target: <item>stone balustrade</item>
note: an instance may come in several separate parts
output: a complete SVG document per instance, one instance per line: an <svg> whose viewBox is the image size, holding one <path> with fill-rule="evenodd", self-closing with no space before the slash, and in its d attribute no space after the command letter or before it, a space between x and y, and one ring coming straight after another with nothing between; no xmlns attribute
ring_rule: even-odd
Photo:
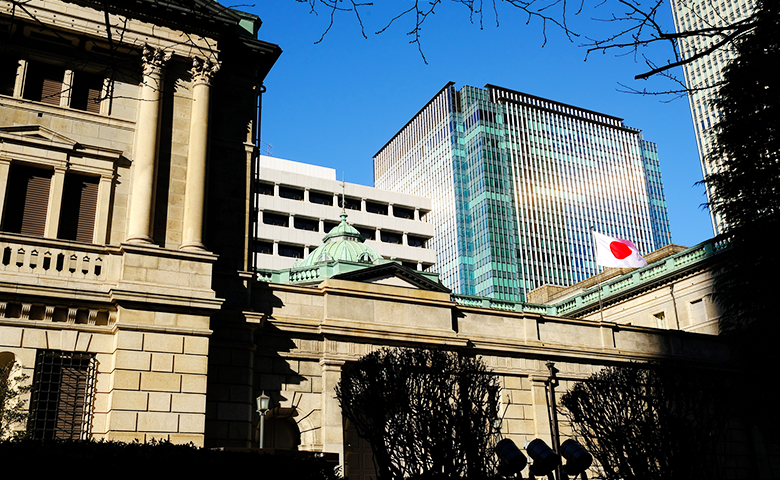
<svg viewBox="0 0 780 480"><path fill-rule="evenodd" d="M0 272L11 273L31 274L45 277L105 281L108 268L107 263L110 257L105 247L93 245L75 245L69 242L40 238L33 238L4 234L0 234Z"/></svg>

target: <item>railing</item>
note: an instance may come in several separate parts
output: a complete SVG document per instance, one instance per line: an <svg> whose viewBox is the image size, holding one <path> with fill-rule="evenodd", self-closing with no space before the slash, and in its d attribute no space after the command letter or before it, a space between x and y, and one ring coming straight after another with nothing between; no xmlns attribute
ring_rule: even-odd
<svg viewBox="0 0 780 480"><path fill-rule="evenodd" d="M549 307L546 305L540 305L523 302L518 302L494 299L492 298L452 294L450 299L459 305L467 307L478 307L496 310L516 312L548 313Z"/></svg>
<svg viewBox="0 0 780 480"><path fill-rule="evenodd" d="M21 273L51 277L70 278L99 281L105 280L109 256L103 247L86 245L75 247L67 242L46 239L22 238L5 234L0 236L0 272Z"/></svg>
<svg viewBox="0 0 780 480"><path fill-rule="evenodd" d="M538 313L556 315L561 316L592 303L598 302L600 292L602 298L630 289L639 285L659 278L669 273L718 254L728 247L727 242L710 240L660 260L640 269L613 279L598 286L594 286L579 294L565 299L556 304L549 305L520 302L512 302L480 297L452 294L452 300L461 306L487 308L495 310Z"/></svg>
<svg viewBox="0 0 780 480"><path fill-rule="evenodd" d="M554 314L563 315L584 306L597 301L600 291L603 298L637 286L643 283L652 281L677 270L716 255L728 248L728 242L711 240L707 241L671 256L667 257L635 271L618 277L599 286L594 286L574 297L565 300L552 306Z"/></svg>
<svg viewBox="0 0 780 480"><path fill-rule="evenodd" d="M320 270L317 266L313 268L307 268L295 271L296 270L291 270L289 276L290 282L299 282L310 281L313 279L318 279L320 275Z"/></svg>

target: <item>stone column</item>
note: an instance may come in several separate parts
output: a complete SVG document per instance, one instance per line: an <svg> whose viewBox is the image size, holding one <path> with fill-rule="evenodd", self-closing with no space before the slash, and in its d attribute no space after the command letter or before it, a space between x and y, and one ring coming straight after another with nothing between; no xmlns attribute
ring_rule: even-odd
<svg viewBox="0 0 780 480"><path fill-rule="evenodd" d="M0 216L4 210L4 205L6 196L6 192L8 184L8 180L11 158L9 157L0 157Z"/></svg>
<svg viewBox="0 0 780 480"><path fill-rule="evenodd" d="M341 378L341 372L344 361L334 359L322 358L320 362L322 373L321 438L322 450L325 452L334 452L339 454L339 462L342 467L344 466L344 438L343 419L341 409L335 394L335 388Z"/></svg>
<svg viewBox="0 0 780 480"><path fill-rule="evenodd" d="M95 222L95 229L93 237L93 243L98 244L106 244L110 241L107 237L108 233L107 229L109 221L109 210L113 180L113 176L101 176L98 191L98 203Z"/></svg>
<svg viewBox="0 0 780 480"><path fill-rule="evenodd" d="M49 195L49 206L46 219L44 233L44 238L58 238L58 233L59 224L65 180L66 168L58 166L54 168Z"/></svg>
<svg viewBox="0 0 780 480"><path fill-rule="evenodd" d="M142 56L143 78L140 87L139 112L135 135L135 155L128 226L127 242L147 244L153 243L151 235L152 202L161 110L164 65L171 57L171 53L145 45Z"/></svg>
<svg viewBox="0 0 780 480"><path fill-rule="evenodd" d="M65 72L62 84L62 89L60 99L60 107L70 107L72 92L74 75L74 71L69 67Z"/></svg>
<svg viewBox="0 0 780 480"><path fill-rule="evenodd" d="M210 78L219 70L219 63L214 63L209 59L204 60L193 58L193 67L190 71L193 78L191 120L185 191L183 227L183 240L180 250L207 250L202 242L204 217L206 169L209 123Z"/></svg>

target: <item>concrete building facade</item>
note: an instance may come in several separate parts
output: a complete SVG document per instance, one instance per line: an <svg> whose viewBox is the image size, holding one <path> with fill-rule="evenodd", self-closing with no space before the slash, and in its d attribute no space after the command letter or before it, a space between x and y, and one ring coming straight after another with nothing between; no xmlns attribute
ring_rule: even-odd
<svg viewBox="0 0 780 480"><path fill-rule="evenodd" d="M428 198L381 190L372 187L337 181L335 169L310 165L261 155L256 194L256 202L258 212L256 254L256 268L277 270L292 267L296 260L301 260L322 243L323 236L339 223L339 216L342 211L342 195L346 201L343 208L349 215L349 221L383 257L400 261L411 268L425 271L436 262L436 253L428 246L433 234L433 225L426 222L432 203Z"/></svg>
<svg viewBox="0 0 780 480"><path fill-rule="evenodd" d="M450 82L403 127L374 157L375 185L383 189L429 196L434 204L428 218L437 231L430 243L438 255L435 268L444 284L458 293L518 301L529 291L546 284L568 286L599 272L592 251L591 226L602 233L634 241L644 254L670 243L671 238L656 146L642 138L641 131L625 126L622 119L487 84L484 90L464 85L459 91Z"/></svg>

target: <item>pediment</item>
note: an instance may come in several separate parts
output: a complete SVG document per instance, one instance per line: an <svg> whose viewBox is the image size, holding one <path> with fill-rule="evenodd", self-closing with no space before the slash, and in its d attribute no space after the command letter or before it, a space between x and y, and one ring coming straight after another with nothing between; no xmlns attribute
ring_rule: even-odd
<svg viewBox="0 0 780 480"><path fill-rule="evenodd" d="M0 139L12 141L39 143L44 142L51 145L56 145L62 148L75 148L79 143L46 127L39 125L24 125L22 126L12 126L0 127Z"/></svg>
<svg viewBox="0 0 780 480"><path fill-rule="evenodd" d="M424 275L416 271L394 262L389 262L358 270L337 275L332 278L336 279L401 287L407 288L448 293L451 291L443 285L430 279Z"/></svg>
<svg viewBox="0 0 780 480"><path fill-rule="evenodd" d="M23 147L26 155L45 157L51 157L44 152L56 151L71 158L84 157L115 163L121 159L123 152L120 150L83 144L41 125L17 125L0 127L0 153L13 156Z"/></svg>

